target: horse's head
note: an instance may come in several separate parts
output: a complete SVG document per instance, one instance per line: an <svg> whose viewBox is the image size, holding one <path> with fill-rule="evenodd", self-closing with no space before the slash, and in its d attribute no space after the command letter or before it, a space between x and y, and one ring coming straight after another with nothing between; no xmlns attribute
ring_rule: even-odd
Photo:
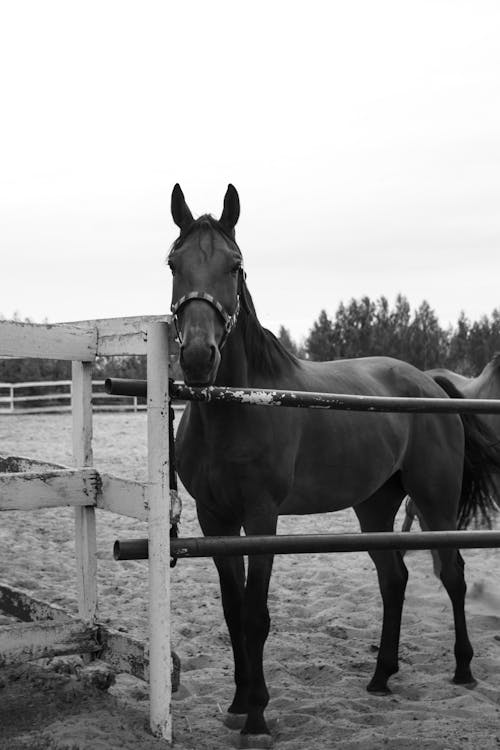
<svg viewBox="0 0 500 750"><path fill-rule="evenodd" d="M171 307L180 345L180 362L186 385L209 385L214 382L220 362L222 348L237 319L239 308L239 290L241 282L242 256L234 238L234 229L240 213L238 193L233 186L229 185L225 196L222 214L218 221L208 215L194 219L187 205L181 188L177 183L172 191L171 208L174 221L180 229L180 235L173 245L168 260L173 276L172 303Z"/></svg>

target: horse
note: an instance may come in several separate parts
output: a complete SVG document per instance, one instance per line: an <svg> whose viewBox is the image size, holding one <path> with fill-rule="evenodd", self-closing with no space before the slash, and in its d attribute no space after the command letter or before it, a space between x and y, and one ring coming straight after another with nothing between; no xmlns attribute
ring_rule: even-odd
<svg viewBox="0 0 500 750"><path fill-rule="evenodd" d="M451 394L451 387L447 386L449 394L455 397L490 399L500 399L500 352L496 352L477 377L467 377L445 368L434 368L425 372L446 387L445 380L455 388L455 392ZM418 517L421 525L425 530L425 521L419 517L418 509L413 499L409 496L405 504L405 516L402 527L402 531L409 531L415 518ZM480 417L483 424L487 426L496 437L496 441L500 440L500 416L496 414L485 414ZM436 553L432 551L435 573L439 575L439 562ZM497 489L497 495L500 491L500 479L497 474L494 478Z"/></svg>
<svg viewBox="0 0 500 750"><path fill-rule="evenodd" d="M427 370L427 374L434 378L444 378L455 386L456 389L466 398L500 399L500 352L497 352L487 364L482 371L477 377L469 378L449 370L442 368ZM498 414L485 414L481 416L482 422L490 427L491 431L500 437L500 418Z"/></svg>
<svg viewBox="0 0 500 750"><path fill-rule="evenodd" d="M365 413L190 402L179 424L176 445L178 474L194 500L203 535L274 535L279 514L315 514L353 507L363 532L393 531L395 515L407 493L415 498L430 530L456 529L458 513L467 522L477 514L487 517L496 509L489 492L491 470L500 466L500 454L489 447L472 416L466 421L456 414ZM180 347L179 361L185 383L192 386L217 385L386 396L445 397L445 391L428 375L402 361L382 356L320 363L299 358L287 351L273 334L260 324L246 280L242 253L236 241L235 229L240 213L239 195L232 184L227 189L219 220L206 213L195 220L177 183L171 193L171 216L180 231L166 258L172 272L172 314ZM239 730L241 747L271 747L272 740L265 716L269 696L264 674L263 653L270 626L267 598L273 563L272 554L249 555L246 575L243 556L213 557L220 583L222 606L233 650L235 692L224 719L227 726ZM397 672L401 617L408 572L399 551L382 550L369 553L376 567L383 604L381 639L374 672L367 688L372 694L387 695L389 678ZM464 606L466 588L463 559L457 549L440 549L441 579L452 603L455 628L455 683L468 686L475 684L470 664L474 652L467 631Z"/></svg>

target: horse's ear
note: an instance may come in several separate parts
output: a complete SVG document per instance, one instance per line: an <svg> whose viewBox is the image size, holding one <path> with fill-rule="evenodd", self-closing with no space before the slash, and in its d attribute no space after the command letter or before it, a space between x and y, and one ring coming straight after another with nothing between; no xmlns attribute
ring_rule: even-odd
<svg viewBox="0 0 500 750"><path fill-rule="evenodd" d="M240 215L240 203L237 191L233 185L229 184L225 195L224 202L223 211L219 220L220 223L228 233L232 233Z"/></svg>
<svg viewBox="0 0 500 750"><path fill-rule="evenodd" d="M181 230L181 232L187 230L194 220L191 212L187 205L182 191L178 182L173 189L171 199L171 211L174 222Z"/></svg>

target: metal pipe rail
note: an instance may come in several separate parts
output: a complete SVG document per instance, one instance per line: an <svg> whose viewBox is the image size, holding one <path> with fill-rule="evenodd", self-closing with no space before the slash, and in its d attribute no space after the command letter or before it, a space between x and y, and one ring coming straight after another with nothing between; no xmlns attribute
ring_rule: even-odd
<svg viewBox="0 0 500 750"><path fill-rule="evenodd" d="M385 549L421 550L443 548L485 548L500 547L500 531L439 531L414 534L403 532L304 535L174 538L170 539L170 551L173 558L271 554L300 554L365 551ZM179 382L170 382L170 395L172 399L214 403L218 402L265 406L285 406L299 408L318 408L340 410L381 412L431 413L487 413L500 414L500 400L476 399L388 397L262 389L219 387L191 387ZM114 556L116 560L148 559L148 539L115 541ZM115 395L128 395L147 396L147 380L106 379L105 392Z"/></svg>
<svg viewBox="0 0 500 750"><path fill-rule="evenodd" d="M212 386L206 387L191 387L179 382L171 382L170 393L171 399L214 403L218 402L262 406L274 406L302 408L315 408L352 411L426 413L467 413L500 414L500 400L488 399L390 397L264 389L221 387ZM147 396L147 381L109 378L105 380L105 391L112 395Z"/></svg>
<svg viewBox="0 0 500 750"><path fill-rule="evenodd" d="M104 382L104 389L106 393L113 395L147 397L147 380L116 378L107 378Z"/></svg>
<svg viewBox="0 0 500 750"><path fill-rule="evenodd" d="M441 531L412 533L406 532L392 532L336 534L254 536L172 538L170 542L170 554L176 558L189 558L265 554L299 554L353 552L389 549L422 550L445 548L500 548L500 531L480 530L482 531ZM116 560L148 559L148 539L132 539L115 542L113 553Z"/></svg>

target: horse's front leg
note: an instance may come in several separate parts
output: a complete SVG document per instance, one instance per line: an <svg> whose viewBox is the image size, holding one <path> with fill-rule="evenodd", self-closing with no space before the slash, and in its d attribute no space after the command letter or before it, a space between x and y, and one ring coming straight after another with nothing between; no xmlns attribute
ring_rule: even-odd
<svg viewBox="0 0 500 750"><path fill-rule="evenodd" d="M222 604L224 615L231 641L234 659L234 679L236 688L234 697L226 715L224 723L231 729L241 729L246 721L248 712L249 686L249 666L243 620L243 609L245 586L245 572L243 556L213 558L219 574Z"/></svg>
<svg viewBox="0 0 500 750"><path fill-rule="evenodd" d="M248 715L242 730L240 747L246 748L271 746L271 736L264 716L264 712L269 700L269 695L264 677L263 660L264 646L270 630L270 619L267 601L269 586L273 563L273 555L253 555L248 558L248 570L243 609L243 625L245 636L249 670ZM245 522L245 530L248 535L257 534L276 534L277 517L273 514L265 519L261 517L258 522Z"/></svg>
<svg viewBox="0 0 500 750"><path fill-rule="evenodd" d="M219 576L223 612L232 645L234 661L234 677L236 688L234 697L226 715L224 724L229 727L235 729L241 729L246 721L248 711L249 669L243 621L243 609L245 589L245 569L243 556L221 557L213 557ZM237 521L229 523L222 523L204 506L199 504L197 508L198 517L203 533L207 536L219 535L226 536L239 536L242 524Z"/></svg>

